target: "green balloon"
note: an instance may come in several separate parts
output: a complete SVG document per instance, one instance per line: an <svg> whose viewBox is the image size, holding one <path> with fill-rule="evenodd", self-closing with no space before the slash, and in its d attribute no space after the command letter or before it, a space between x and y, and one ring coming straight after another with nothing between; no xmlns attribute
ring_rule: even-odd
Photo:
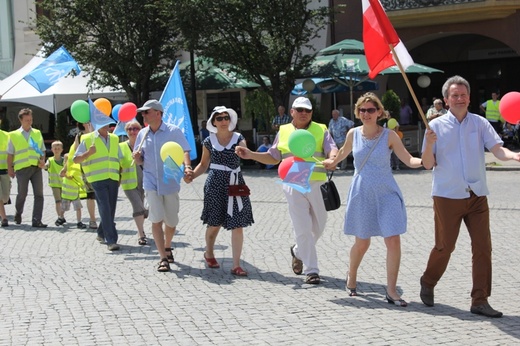
<svg viewBox="0 0 520 346"><path fill-rule="evenodd" d="M308 131L303 129L298 129L291 134L288 141L289 149L294 156L302 158L308 158L314 155L316 148L316 140L312 134Z"/></svg>
<svg viewBox="0 0 520 346"><path fill-rule="evenodd" d="M72 103L71 108L71 113L73 117L77 122L82 123L88 123L90 120L90 114L89 105L86 101L82 100L77 100Z"/></svg>

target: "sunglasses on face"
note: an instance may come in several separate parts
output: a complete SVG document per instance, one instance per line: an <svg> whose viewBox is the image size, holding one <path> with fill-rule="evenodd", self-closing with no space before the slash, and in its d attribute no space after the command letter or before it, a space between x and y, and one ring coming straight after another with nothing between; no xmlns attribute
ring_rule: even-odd
<svg viewBox="0 0 520 346"><path fill-rule="evenodd" d="M310 113L313 111L305 108L295 108L296 111L300 113L304 112L306 113Z"/></svg>
<svg viewBox="0 0 520 346"><path fill-rule="evenodd" d="M230 121L230 116L219 116L214 118L216 119L215 120L218 122L224 121L224 120L226 121Z"/></svg>
<svg viewBox="0 0 520 346"><path fill-rule="evenodd" d="M143 114L147 114L152 111L155 111L153 109L149 109L149 110L142 111L141 113Z"/></svg>
<svg viewBox="0 0 520 346"><path fill-rule="evenodd" d="M127 130L127 132L134 131L139 131L140 129L136 127L129 127Z"/></svg>
<svg viewBox="0 0 520 346"><path fill-rule="evenodd" d="M359 108L359 113L367 113L372 114L376 112L378 110L375 108Z"/></svg>

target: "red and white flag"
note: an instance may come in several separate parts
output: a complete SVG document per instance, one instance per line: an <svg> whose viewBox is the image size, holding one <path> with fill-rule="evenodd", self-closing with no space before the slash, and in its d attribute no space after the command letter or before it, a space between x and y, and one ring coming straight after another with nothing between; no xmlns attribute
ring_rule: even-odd
<svg viewBox="0 0 520 346"><path fill-rule="evenodd" d="M376 77L380 72L391 66L397 65L397 57L405 71L408 66L415 64L403 43L399 38L394 28L390 22L379 0L362 0L363 16L363 39L367 61L370 71L368 76L372 79ZM391 52L390 45L392 45L397 56L393 56Z"/></svg>

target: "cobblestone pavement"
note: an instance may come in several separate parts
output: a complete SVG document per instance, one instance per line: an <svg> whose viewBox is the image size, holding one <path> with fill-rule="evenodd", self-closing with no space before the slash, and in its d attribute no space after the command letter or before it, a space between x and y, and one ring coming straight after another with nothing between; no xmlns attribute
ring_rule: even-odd
<svg viewBox="0 0 520 346"><path fill-rule="evenodd" d="M470 242L464 227L446 273L436 288L436 305L432 308L424 307L419 298L419 280L433 243L433 221L430 172L422 170L400 170L395 176L403 192L408 212L408 231L402 238L402 262L398 284L403 296L410 304L405 309L384 302L386 278L384 241L375 237L360 269L358 287L361 297L349 298L344 286L349 249L354 239L342 234L344 207L330 213L326 231L317 246L323 284L315 286L303 284L303 277L292 274L289 249L293 239L287 208L275 171L246 169L243 174L251 188L255 224L246 230L242 265L249 273L248 278L236 278L229 274L231 263L230 232L221 231L215 249L221 269L207 269L203 262L204 228L201 222L203 175L190 186L183 183L181 194L181 220L174 241L176 262L169 273L156 272L158 257L154 244L139 247L129 204L120 191L116 219L122 250L112 253L97 242L95 232L54 226L55 215L50 188L46 188L44 222L50 225L45 229L30 228L32 196L28 197L22 225L13 225L14 205L7 205L10 227L0 229L3 246L0 257L0 345L324 345L370 344L375 345L511 345L520 343L520 303L518 287L520 280L519 232L520 204L518 197L519 171L488 171L494 252L494 286L490 304L505 313L502 319L484 318L470 313L471 267ZM334 178L344 200L353 171L338 171ZM74 220L73 212L67 212L67 219ZM146 223L147 233L151 237L150 224ZM16 186L12 186L12 199L16 193Z"/></svg>

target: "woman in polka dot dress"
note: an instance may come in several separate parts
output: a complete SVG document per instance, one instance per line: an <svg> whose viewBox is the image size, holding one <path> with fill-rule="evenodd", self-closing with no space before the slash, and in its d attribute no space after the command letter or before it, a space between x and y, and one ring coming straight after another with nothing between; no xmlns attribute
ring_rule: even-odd
<svg viewBox="0 0 520 346"><path fill-rule="evenodd" d="M254 223L250 199L246 196L228 196L229 185L240 185L245 184L240 168L240 158L234 153L237 145L246 147L246 141L241 134L233 131L237 122L237 114L233 109L219 106L214 108L206 126L211 134L202 142L203 150L201 161L193 171L193 179L201 175L209 168L209 172L204 187L204 206L201 218L204 224L208 225L205 236L206 242L206 251L203 256L209 268L220 268L214 254L214 244L221 227L233 231L231 235L233 263L231 274L239 276L247 276L247 272L241 268L240 263L243 241L243 227L249 226Z"/></svg>

